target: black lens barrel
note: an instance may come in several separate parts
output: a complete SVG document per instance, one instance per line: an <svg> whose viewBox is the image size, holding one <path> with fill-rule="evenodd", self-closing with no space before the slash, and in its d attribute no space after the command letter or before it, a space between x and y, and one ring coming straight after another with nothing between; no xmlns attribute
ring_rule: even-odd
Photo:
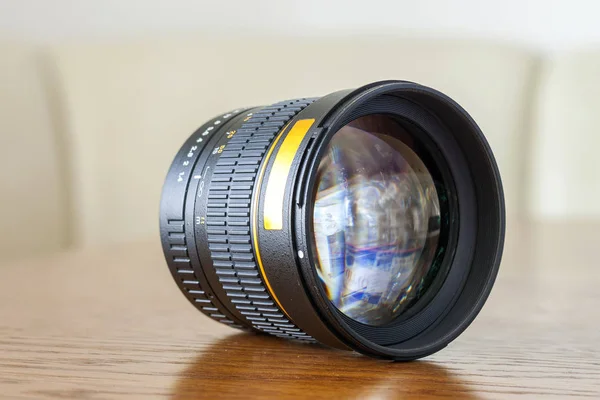
<svg viewBox="0 0 600 400"><path fill-rule="evenodd" d="M236 110L216 117L202 126L188 139L175 158L165 181L160 212L161 241L169 269L184 295L206 316L234 327L265 332L279 337L318 342L342 349L352 349L374 357L408 360L425 356L441 349L460 334L476 316L491 290L499 265L504 237L504 203L500 177L491 151L482 133L468 114L450 98L430 88L406 81L386 81L371 84L356 90L341 91L316 99L297 99L277 103L270 106ZM357 117L376 113L391 115L411 128L437 163L444 180L454 188L449 202L452 210L448 217L450 241L444 259L447 272L437 291L409 318L379 327L364 325L345 316L329 301L317 274L312 216L317 167L330 139L337 130Z"/></svg>

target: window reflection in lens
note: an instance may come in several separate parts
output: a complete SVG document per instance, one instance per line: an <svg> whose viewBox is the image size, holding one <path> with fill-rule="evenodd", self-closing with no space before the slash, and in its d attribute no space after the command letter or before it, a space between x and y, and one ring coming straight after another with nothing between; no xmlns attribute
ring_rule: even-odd
<svg viewBox="0 0 600 400"><path fill-rule="evenodd" d="M319 167L313 219L318 262L317 270L329 298L338 309L352 319L370 325L383 325L402 314L422 296L431 284L431 275L437 272L432 266L439 240L440 226L440 207L438 195L432 176L423 162L412 148L413 140L410 134L391 117L384 115L370 115L358 119L340 129L332 138Z"/></svg>

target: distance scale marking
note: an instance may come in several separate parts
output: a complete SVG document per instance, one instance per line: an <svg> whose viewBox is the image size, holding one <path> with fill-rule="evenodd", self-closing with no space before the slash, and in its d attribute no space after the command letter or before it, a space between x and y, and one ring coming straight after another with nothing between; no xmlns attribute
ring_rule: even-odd
<svg viewBox="0 0 600 400"><path fill-rule="evenodd" d="M242 109L237 109L223 115L219 117L216 117L213 121L195 140L196 143L201 143L210 138L206 137L215 132L214 131L215 129L233 115L237 115ZM181 183L187 180L185 178L188 167L192 164L189 159L193 159L200 146L196 145L192 145L189 150L187 154L187 159L182 162L182 167L186 167L186 170L180 171L177 175L177 182ZM192 178L196 179L200 179L197 174Z"/></svg>
<svg viewBox="0 0 600 400"><path fill-rule="evenodd" d="M245 115L247 116L239 124L235 129L231 129L226 133L224 143L219 143L215 146L211 152L211 155L217 155L222 153L226 147L230 139L232 139L242 125L250 119L253 114L252 112ZM216 126L221 124L220 120L213 121L213 125L209 126L202 134L202 136L206 136L210 134L211 130L212 132ZM201 179L205 180L207 171L211 167L207 167L207 169L201 174L197 174L192 177L197 180ZM234 114L236 114L240 111L239 109L230 113L224 114L221 118L225 119L230 117ZM203 140L201 136L197 140L197 142L201 142ZM210 157L206 163L208 165L212 159ZM200 192L197 197L199 197L203 194Z"/></svg>

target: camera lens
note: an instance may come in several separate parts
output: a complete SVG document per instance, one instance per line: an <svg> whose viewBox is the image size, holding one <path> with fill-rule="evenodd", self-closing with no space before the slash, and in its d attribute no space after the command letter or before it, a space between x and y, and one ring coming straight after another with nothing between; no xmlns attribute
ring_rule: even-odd
<svg viewBox="0 0 600 400"><path fill-rule="evenodd" d="M504 238L504 201L499 173L489 146L475 122L455 101L433 89L406 81L383 81L317 98L294 99L267 106L238 109L220 115L205 123L188 139L174 159L163 188L160 215L161 240L169 269L182 292L199 310L211 318L232 327L297 340L314 341L380 358L410 360L430 355L450 343L473 321L489 294L499 267Z"/></svg>

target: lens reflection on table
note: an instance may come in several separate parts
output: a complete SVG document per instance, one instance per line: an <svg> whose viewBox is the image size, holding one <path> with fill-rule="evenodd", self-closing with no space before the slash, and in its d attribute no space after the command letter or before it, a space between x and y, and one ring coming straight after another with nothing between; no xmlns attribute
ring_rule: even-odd
<svg viewBox="0 0 600 400"><path fill-rule="evenodd" d="M318 345L298 342L251 334L238 334L220 340L200 351L194 360L181 372L173 393L172 399L189 399L193 398L222 399L232 398L247 399L270 398L351 399L454 398L472 399L477 398L461 380L439 364L423 361L400 363L375 360L353 353L324 348Z"/></svg>

